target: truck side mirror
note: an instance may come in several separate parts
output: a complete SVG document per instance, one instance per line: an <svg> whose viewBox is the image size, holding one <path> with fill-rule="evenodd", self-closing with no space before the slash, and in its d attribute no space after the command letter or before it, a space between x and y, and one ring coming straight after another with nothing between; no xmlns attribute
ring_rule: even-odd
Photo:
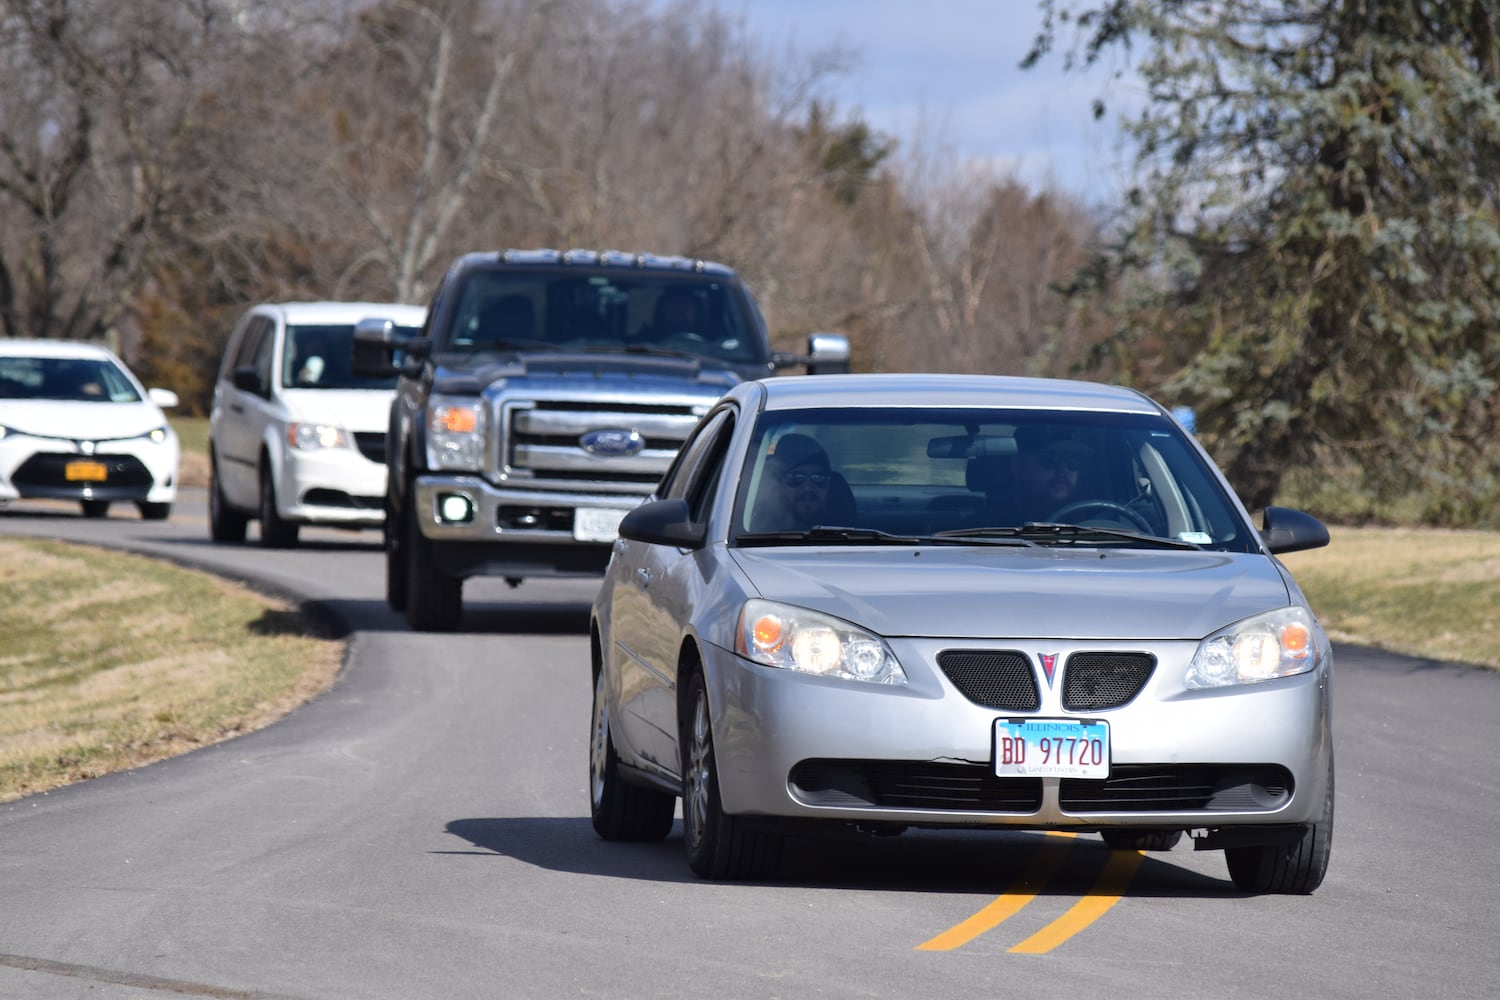
<svg viewBox="0 0 1500 1000"><path fill-rule="evenodd" d="M430 349L430 339L423 337L414 337L400 333L394 321L380 318L367 318L359 321L355 327L351 352L351 369L357 375L364 377L383 378L397 374L402 370L397 361L398 352L409 358L425 357Z"/></svg>
<svg viewBox="0 0 1500 1000"><path fill-rule="evenodd" d="M844 334L824 332L809 334L807 354L803 355L780 353L774 354L773 363L776 368L804 365L808 374L843 374L849 371L851 354L848 339Z"/></svg>

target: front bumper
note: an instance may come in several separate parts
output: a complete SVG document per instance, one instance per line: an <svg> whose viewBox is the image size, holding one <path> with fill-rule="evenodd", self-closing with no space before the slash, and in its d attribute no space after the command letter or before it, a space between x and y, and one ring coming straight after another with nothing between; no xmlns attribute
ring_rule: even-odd
<svg viewBox="0 0 1500 1000"><path fill-rule="evenodd" d="M387 466L367 459L355 449L332 449L310 450L287 449L282 459L282 473L277 482L279 509L283 518L293 522L341 527L378 527L384 523L384 499L387 483Z"/></svg>
<svg viewBox="0 0 1500 1000"><path fill-rule="evenodd" d="M170 503L175 500L179 461L179 448L175 437L160 443L141 438L102 442L94 451L85 453L73 441L12 434L0 441L0 501L25 498ZM82 468L89 466L86 479Z"/></svg>
<svg viewBox="0 0 1500 1000"><path fill-rule="evenodd" d="M943 642L899 639L890 644L908 671L909 686L893 687L826 680L753 664L721 648L703 647L723 805L732 814L872 824L1090 830L1108 827L1203 829L1309 823L1321 814L1331 761L1329 668L1266 683L1211 691L1186 691L1179 685L1196 642L1152 643L1158 667L1137 697L1119 708L1081 713L1061 710L1056 690L1048 689L1035 713L986 708L964 698L932 664ZM993 762L993 722L1020 716L1105 719L1110 725L1112 752L1108 780L995 777ZM1060 647L1063 653L1120 645L1094 643Z"/></svg>
<svg viewBox="0 0 1500 1000"><path fill-rule="evenodd" d="M414 508L422 534L435 542L493 542L522 545L611 545L614 535L609 526L642 501L642 496L626 494L581 494L576 492L498 488L478 476L445 475L423 475L415 481ZM444 517L444 500L459 496L467 502L466 517ZM592 512L581 519L579 510Z"/></svg>

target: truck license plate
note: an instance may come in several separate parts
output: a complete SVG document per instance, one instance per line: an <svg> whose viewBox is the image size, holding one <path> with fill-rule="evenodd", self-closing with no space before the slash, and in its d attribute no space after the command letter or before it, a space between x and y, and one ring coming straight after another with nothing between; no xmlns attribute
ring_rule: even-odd
<svg viewBox="0 0 1500 1000"><path fill-rule="evenodd" d="M999 776L1107 778L1109 774L1110 751L1108 722L1098 720L1045 719L997 719L994 726L994 772Z"/></svg>
<svg viewBox="0 0 1500 1000"><path fill-rule="evenodd" d="M617 538L619 524L626 511L617 509L595 508L577 508L574 513L573 533L576 540L584 542L612 542Z"/></svg>

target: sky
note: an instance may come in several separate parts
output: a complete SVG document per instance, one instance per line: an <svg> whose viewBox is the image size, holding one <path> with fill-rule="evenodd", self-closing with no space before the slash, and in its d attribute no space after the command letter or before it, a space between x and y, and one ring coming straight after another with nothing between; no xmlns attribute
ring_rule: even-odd
<svg viewBox="0 0 1500 1000"><path fill-rule="evenodd" d="M1064 73L1061 56L1055 52L1029 71L1018 68L1036 35L1042 17L1036 0L715 0L726 14L743 17L747 28L773 53L818 51L837 45L854 51L856 63L825 85L842 113L855 112L877 130L902 140L934 136L960 158L984 162L1036 189L1051 186L1092 202L1110 198L1122 188L1126 161L1115 116L1095 121L1090 102L1102 95L1121 107L1129 98L1128 89L1108 92L1109 74L1102 69Z"/></svg>

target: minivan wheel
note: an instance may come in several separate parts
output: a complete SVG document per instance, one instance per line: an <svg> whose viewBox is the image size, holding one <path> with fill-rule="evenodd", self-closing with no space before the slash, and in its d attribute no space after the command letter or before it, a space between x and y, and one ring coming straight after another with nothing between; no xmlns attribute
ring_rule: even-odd
<svg viewBox="0 0 1500 1000"><path fill-rule="evenodd" d="M211 539L220 543L243 543L246 535L247 518L239 512L231 508L223 494L222 486L217 469L217 459L211 448L209 458L209 472L208 503Z"/></svg>
<svg viewBox="0 0 1500 1000"><path fill-rule="evenodd" d="M276 505L274 484L270 471L263 466L261 471L259 497L260 542L262 546L272 548L286 548L295 546L298 542L299 526L282 518Z"/></svg>

